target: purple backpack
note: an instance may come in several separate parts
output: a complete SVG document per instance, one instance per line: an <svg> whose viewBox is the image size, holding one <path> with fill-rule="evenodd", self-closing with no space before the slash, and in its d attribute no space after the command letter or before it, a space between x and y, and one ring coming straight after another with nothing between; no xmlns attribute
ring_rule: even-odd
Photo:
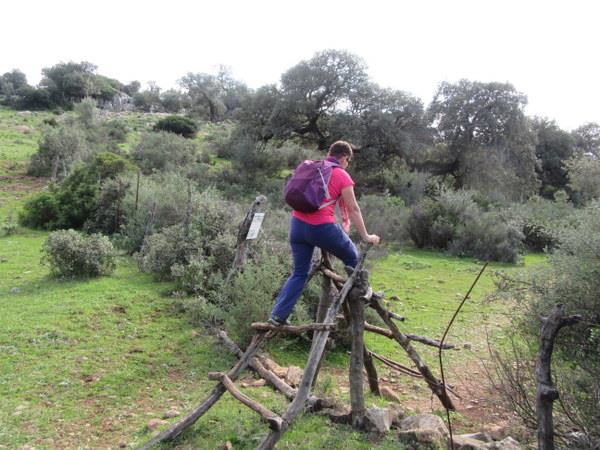
<svg viewBox="0 0 600 450"><path fill-rule="evenodd" d="M335 203L336 199L322 204L324 198L329 201L331 197L327 187L334 167L340 167L339 163L328 160L304 160L296 169L292 177L285 186L284 193L284 197L287 204L297 211L307 213L316 211L331 204Z"/></svg>

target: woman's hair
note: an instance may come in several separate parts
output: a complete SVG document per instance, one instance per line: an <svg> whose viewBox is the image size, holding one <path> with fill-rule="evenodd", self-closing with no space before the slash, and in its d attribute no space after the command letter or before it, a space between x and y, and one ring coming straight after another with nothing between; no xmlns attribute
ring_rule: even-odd
<svg viewBox="0 0 600 450"><path fill-rule="evenodd" d="M347 156L350 160L353 155L352 145L345 141L340 140L333 143L329 148L328 155L335 157L340 157Z"/></svg>

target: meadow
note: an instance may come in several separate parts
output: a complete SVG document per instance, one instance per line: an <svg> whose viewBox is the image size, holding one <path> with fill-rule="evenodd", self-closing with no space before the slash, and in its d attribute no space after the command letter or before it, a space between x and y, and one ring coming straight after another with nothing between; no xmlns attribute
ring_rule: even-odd
<svg viewBox="0 0 600 450"><path fill-rule="evenodd" d="M48 233L18 227L14 233L0 238L0 448L72 449L136 448L157 432L148 428L149 422L175 410L184 416L215 384L207 379L208 371L226 371L236 359L221 348L207 330L194 328L169 294L171 285L139 272L132 257L120 255L116 272L112 276L86 280L59 280L50 278L48 268L41 263L41 249ZM400 329L438 339L483 264L475 259L451 257L441 253L405 248L370 261L371 282L375 290L384 290L389 308L407 318ZM487 359L488 338L497 343L510 333L510 304L486 301L494 286L494 271L516 271L543 262L543 255L528 255L520 265L492 264L486 271L447 338L458 349L446 352L448 375L464 398L455 417L460 431L474 431L507 419L491 397L481 363ZM0 109L0 223L14 220L26 197L44 187L46 181L25 176L26 162L36 148L40 127L48 113L19 114ZM256 415L226 394L215 407L168 449L215 449L229 442L237 449L253 449L269 429ZM360 433L317 415L305 415L283 436L278 448L301 449L383 449L400 448L392 433L384 438ZM423 382L397 375L378 365L380 378L398 393L407 412L442 411ZM348 355L342 350L329 351L315 390L348 403ZM280 365L294 364L303 367L309 346L301 340L274 338L265 348ZM408 360L394 342L382 337L369 335L366 344L375 352L406 364ZM276 412L284 411L286 401L267 387L247 388L245 392ZM415 344L437 374L436 351ZM367 405L384 405L385 401L367 394Z"/></svg>

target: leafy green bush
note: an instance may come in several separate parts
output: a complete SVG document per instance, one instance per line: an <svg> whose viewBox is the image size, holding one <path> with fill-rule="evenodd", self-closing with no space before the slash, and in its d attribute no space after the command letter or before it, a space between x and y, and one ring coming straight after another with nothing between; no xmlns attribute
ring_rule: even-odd
<svg viewBox="0 0 600 450"><path fill-rule="evenodd" d="M167 280L172 279L171 267L177 264L186 264L190 255L194 250L194 245L186 235L184 228L180 225L169 226L159 232L151 235L146 238L137 256L138 266L142 272L151 273L159 280Z"/></svg>
<svg viewBox="0 0 600 450"><path fill-rule="evenodd" d="M43 250L44 254L43 261L48 264L53 276L78 277L92 277L111 274L116 267L113 246L106 236L98 234L93 234L89 236L85 236L71 229L52 232L45 243Z"/></svg>
<svg viewBox="0 0 600 450"><path fill-rule="evenodd" d="M408 239L407 228L409 213L409 209L404 206L404 202L398 197L375 195L363 195L359 202L362 213L369 232L374 233L380 236L384 242L402 242Z"/></svg>
<svg viewBox="0 0 600 450"><path fill-rule="evenodd" d="M442 190L435 199L428 198L413 207L407 223L408 232L415 245L420 248L427 247L449 251L454 254L466 256L471 256L483 259L510 262L516 261L524 237L518 228L508 222L499 214L495 214L484 211L475 201L473 193L468 191L450 191Z"/></svg>
<svg viewBox="0 0 600 450"><path fill-rule="evenodd" d="M84 133L79 128L62 125L55 127L49 127L44 130L37 151L31 158L28 170L28 175L50 177L54 180L60 178L65 178L71 171L74 164L87 159L91 152Z"/></svg>
<svg viewBox="0 0 600 450"><path fill-rule="evenodd" d="M46 229L73 228L77 229L82 228L87 221L92 218L97 208L97 199L103 180L112 179L118 175L127 171L132 167L128 161L117 155L107 152L102 152L95 155L91 162L77 167L61 184L53 186L50 191L38 194L27 202L20 217L21 225Z"/></svg>
<svg viewBox="0 0 600 450"><path fill-rule="evenodd" d="M141 136L140 142L132 151L132 158L145 174L149 174L155 171L164 171L180 169L191 164L196 161L198 150L197 146L195 142L172 133L164 132L159 132L155 133L147 133Z"/></svg>
<svg viewBox="0 0 600 450"><path fill-rule="evenodd" d="M156 131L161 131L173 133L189 139L194 138L198 131L198 126L195 121L187 117L176 115L170 115L160 120L155 124L154 129Z"/></svg>
<svg viewBox="0 0 600 450"><path fill-rule="evenodd" d="M503 222L499 214L487 212L474 217L456 230L456 236L452 239L448 249L450 253L461 256L471 256L483 260L488 260L512 263L517 261L524 236L517 228L512 225Z"/></svg>
<svg viewBox="0 0 600 450"><path fill-rule="evenodd" d="M40 229L56 229L60 221L60 208L55 196L52 191L48 192L42 192L27 200L23 208L19 213L19 223L23 226Z"/></svg>

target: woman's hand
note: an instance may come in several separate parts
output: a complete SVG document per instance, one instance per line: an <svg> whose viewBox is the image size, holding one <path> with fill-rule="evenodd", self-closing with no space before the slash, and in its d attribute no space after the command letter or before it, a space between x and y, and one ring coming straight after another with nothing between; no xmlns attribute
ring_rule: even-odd
<svg viewBox="0 0 600 450"><path fill-rule="evenodd" d="M364 240L368 243L370 243L374 245L378 245L380 242L380 238L378 235L372 234L368 234Z"/></svg>

